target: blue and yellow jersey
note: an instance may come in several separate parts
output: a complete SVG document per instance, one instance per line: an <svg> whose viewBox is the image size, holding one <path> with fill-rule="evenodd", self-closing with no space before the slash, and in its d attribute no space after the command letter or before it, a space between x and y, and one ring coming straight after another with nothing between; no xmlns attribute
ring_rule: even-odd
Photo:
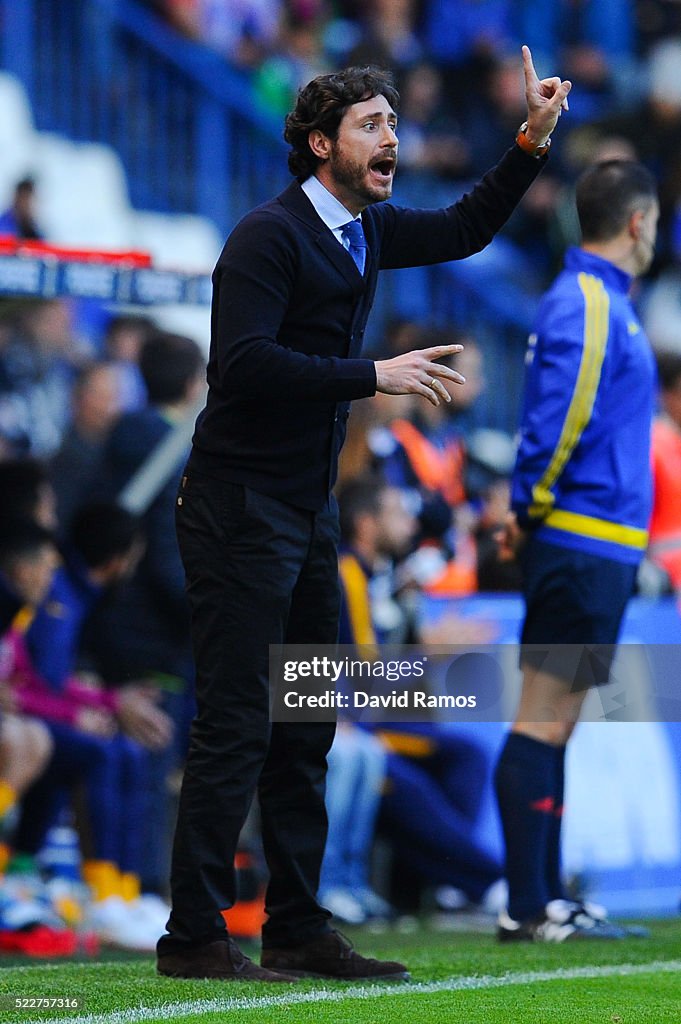
<svg viewBox="0 0 681 1024"><path fill-rule="evenodd" d="M531 336L527 356L525 391L518 452L512 483L512 505L522 526L537 529L536 537L549 542L630 563L637 563L645 552L652 497L650 438L655 389L655 367L651 348L628 297L631 278L608 261L574 247L567 252L565 267L539 305L536 333Z"/></svg>
<svg viewBox="0 0 681 1024"><path fill-rule="evenodd" d="M341 601L338 642L343 645L351 645L368 650L373 653L384 638L376 628L373 617L370 589L371 571L364 561L351 549L343 548L339 554L339 577L341 596Z"/></svg>

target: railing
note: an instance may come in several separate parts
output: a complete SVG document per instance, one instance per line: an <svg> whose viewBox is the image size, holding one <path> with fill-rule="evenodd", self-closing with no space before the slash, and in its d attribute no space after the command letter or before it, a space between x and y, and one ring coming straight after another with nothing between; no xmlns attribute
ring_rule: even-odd
<svg viewBox="0 0 681 1024"><path fill-rule="evenodd" d="M127 0L0 0L0 66L19 77L28 94L39 130L60 132L76 140L101 141L114 147L123 161L133 206L164 212L193 212L209 217L225 235L247 210L277 193L289 182L281 121L270 118L255 104L247 77L229 66L221 56L184 39L137 2ZM404 271L388 272L380 288L371 324L374 346L379 348L385 322L397 314L426 318L464 327L485 344L488 386L475 407L485 424L514 431L522 376L522 358L532 305L526 298L503 302L501 277L467 262L422 270L420 279L403 277ZM406 192L403 199L410 206L412 197Z"/></svg>
<svg viewBox="0 0 681 1024"><path fill-rule="evenodd" d="M119 0L0 0L0 64L20 79L28 93L38 129L64 133L73 139L105 142L116 149L125 165L133 206L167 212L196 212L210 218L226 232L246 210L269 197L289 180L280 124L267 117L253 102L247 80L216 54L177 36L170 28L136 3Z"/></svg>

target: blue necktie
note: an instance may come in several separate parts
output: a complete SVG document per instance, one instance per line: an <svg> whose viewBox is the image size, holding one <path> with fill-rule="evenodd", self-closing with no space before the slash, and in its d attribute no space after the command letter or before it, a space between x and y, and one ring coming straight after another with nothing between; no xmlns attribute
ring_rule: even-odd
<svg viewBox="0 0 681 1024"><path fill-rule="evenodd" d="M360 275L363 275L366 261L366 253L367 245L362 225L360 220L355 219L346 224L342 228L342 234L348 243L348 250L354 261L359 271Z"/></svg>

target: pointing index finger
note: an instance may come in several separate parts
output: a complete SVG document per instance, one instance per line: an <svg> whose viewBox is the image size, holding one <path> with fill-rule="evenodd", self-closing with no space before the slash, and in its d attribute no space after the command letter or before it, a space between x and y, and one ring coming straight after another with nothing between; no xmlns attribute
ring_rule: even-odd
<svg viewBox="0 0 681 1024"><path fill-rule="evenodd" d="M538 77L535 70L530 49L527 45L522 45L523 68L526 82L538 82Z"/></svg>

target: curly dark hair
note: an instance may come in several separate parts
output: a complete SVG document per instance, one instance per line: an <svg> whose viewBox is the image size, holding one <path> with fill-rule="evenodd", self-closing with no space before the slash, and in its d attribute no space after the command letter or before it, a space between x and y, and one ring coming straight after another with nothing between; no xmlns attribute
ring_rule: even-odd
<svg viewBox="0 0 681 1024"><path fill-rule="evenodd" d="M318 76L299 91L295 108L286 116L284 138L292 147L288 157L288 169L301 182L314 173L320 161L311 151L308 140L310 132L316 129L332 140L336 140L342 119L349 106L379 95L384 96L395 112L399 104L399 96L391 71L373 66L351 67L335 73Z"/></svg>

